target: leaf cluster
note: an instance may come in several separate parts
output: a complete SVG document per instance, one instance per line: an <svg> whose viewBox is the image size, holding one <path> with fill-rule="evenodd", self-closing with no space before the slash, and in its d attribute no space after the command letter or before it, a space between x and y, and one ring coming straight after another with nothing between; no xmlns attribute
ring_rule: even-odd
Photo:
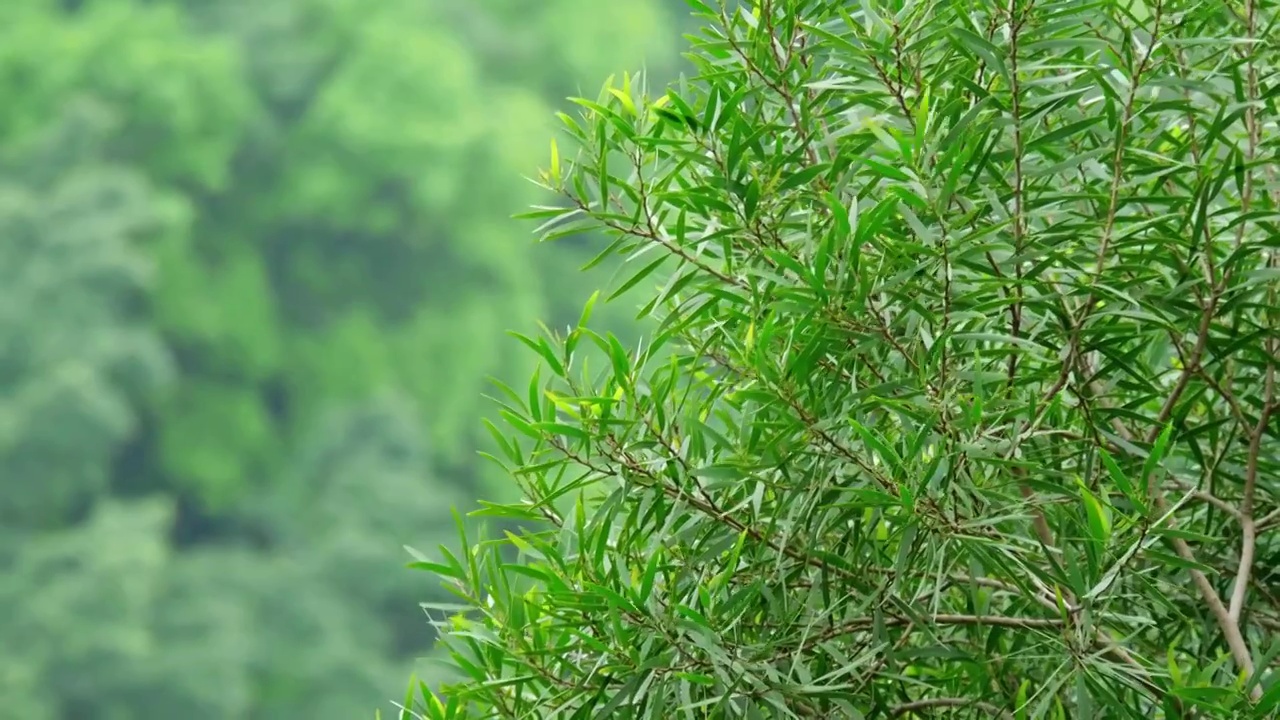
<svg viewBox="0 0 1280 720"><path fill-rule="evenodd" d="M564 123L576 152L554 149L543 179L569 206L536 210L545 240L603 228L628 262L614 294L647 289L640 313L658 328L637 348L589 329L590 304L576 328L520 339L544 363L526 389L503 387L494 458L521 486L524 502L487 508L525 529L419 566L442 575L462 600L443 621L462 682L406 701L405 717L600 718L998 717L1019 718L1271 717L1280 703L1275 673L1280 619L1280 401L1275 388L1280 345L1276 8L1261 0L1203 3L1175 0L759 1L751 8L689 0L708 25L692 42L698 76L652 98L641 77L612 82Z"/></svg>

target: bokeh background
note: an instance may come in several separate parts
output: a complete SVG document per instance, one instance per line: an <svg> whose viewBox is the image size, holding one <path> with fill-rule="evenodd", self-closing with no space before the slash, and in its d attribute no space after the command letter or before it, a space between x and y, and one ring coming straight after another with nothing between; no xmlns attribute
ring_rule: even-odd
<svg viewBox="0 0 1280 720"><path fill-rule="evenodd" d="M418 603L446 598L431 576L407 570L404 545L426 548L457 542L450 510L512 495L510 483L475 454L486 445L487 376L524 383L532 360L504 331L570 323L609 270L577 272L599 249L590 237L536 246L531 223L509 219L544 197L526 178L547 160L558 111L579 91L594 97L606 76L646 67L656 84L678 73L681 33L692 29L685 0L0 0L0 719L59 720L367 719L404 691L411 671L431 680L432 631ZM632 307L598 308L605 325L626 333Z"/></svg>

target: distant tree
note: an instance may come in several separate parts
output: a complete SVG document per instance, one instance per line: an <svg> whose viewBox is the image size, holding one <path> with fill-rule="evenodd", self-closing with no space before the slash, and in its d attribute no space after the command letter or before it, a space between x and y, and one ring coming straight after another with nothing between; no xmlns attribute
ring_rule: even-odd
<svg viewBox="0 0 1280 720"><path fill-rule="evenodd" d="M603 228L629 263L621 288L652 287L641 312L660 321L650 339L634 349L588 328L591 304L568 333L523 339L544 364L527 389L502 388L507 432L495 432L496 456L523 490L524 501L487 510L521 522L523 532L417 565L441 575L467 608L439 619L461 682L421 693L403 717L602 718L934 717L1087 718L1274 717L1279 704L1280 606L1280 330L1275 5L1257 0L1041 0L945 2L761 0L752 7L690 0L710 25L694 43L698 77L662 94L626 77L564 119L575 149L554 146L544 179L570 206L537 211L547 239Z"/></svg>
<svg viewBox="0 0 1280 720"><path fill-rule="evenodd" d="M484 377L519 378L532 370L530 357L503 351L508 325L573 322L593 280L583 273L565 282L558 267L590 259L582 245L537 253L507 215L544 194L519 176L541 160L553 110L581 79L648 57L659 70L674 58L666 0L602 3L597 0L387 0L20 0L0 4L0 299L0 716L31 720L159 718L222 720L354 717L391 698L433 634L415 601L444 594L427 576L399 573L403 545L455 541L449 506L472 504L477 486L503 492L512 484L473 453L484 440Z"/></svg>
<svg viewBox="0 0 1280 720"><path fill-rule="evenodd" d="M117 118L99 104L81 100L47 119L46 130L22 143L11 144L0 159L0 283L5 297L0 306L0 469L0 526L8 533L54 529L84 517L88 508L110 492L112 456L137 428L139 399L167 385L172 376L172 359L145 314L145 299L154 282L154 266L137 246L174 228L173 205L140 175L102 161L104 138Z"/></svg>

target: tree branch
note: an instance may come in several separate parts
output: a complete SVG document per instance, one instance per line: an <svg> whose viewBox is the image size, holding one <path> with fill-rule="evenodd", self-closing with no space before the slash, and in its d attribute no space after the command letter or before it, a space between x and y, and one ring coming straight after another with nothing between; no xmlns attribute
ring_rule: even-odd
<svg viewBox="0 0 1280 720"><path fill-rule="evenodd" d="M967 698L951 697L941 697L914 701L895 706L890 711L890 715L895 717L916 711L934 708L945 708L972 707L994 717L1009 718L1013 717L1008 711L990 703Z"/></svg>
<svg viewBox="0 0 1280 720"><path fill-rule="evenodd" d="M1190 497L1210 505L1220 510L1229 516L1238 521L1243 518L1239 509L1228 502L1208 492L1196 490L1186 483L1174 480L1172 484L1180 490L1189 494Z"/></svg>
<svg viewBox="0 0 1280 720"><path fill-rule="evenodd" d="M1236 622L1232 619L1228 609L1209 580L1200 570L1190 568L1189 572L1196 586L1223 634L1234 661L1247 680L1255 671L1250 650ZM1177 554L1183 559L1189 562L1197 562L1194 553L1186 541L1175 537L1170 540ZM1154 503L1158 511L1168 513L1168 504L1162 495L1155 494ZM1261 696L1261 687L1255 685L1252 692L1255 699ZM1169 527L1176 527L1177 523L1174 517L1169 515Z"/></svg>
<svg viewBox="0 0 1280 720"><path fill-rule="evenodd" d="M1262 441L1266 434L1271 414L1274 408L1275 380L1274 366L1269 366L1266 374L1263 409L1250 437L1243 493L1239 513L1242 535L1240 558L1230 599L1228 614L1233 623L1238 624L1245 604L1256 548L1257 530L1254 517L1254 508L1258 470Z"/></svg>

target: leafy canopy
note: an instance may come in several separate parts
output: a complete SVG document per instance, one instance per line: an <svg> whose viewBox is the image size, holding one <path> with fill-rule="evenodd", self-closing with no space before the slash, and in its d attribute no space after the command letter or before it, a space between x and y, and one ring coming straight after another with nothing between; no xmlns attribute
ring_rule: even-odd
<svg viewBox="0 0 1280 720"><path fill-rule="evenodd" d="M650 340L632 348L580 325L525 342L544 362L526 391L506 388L496 456L520 486L525 501L484 511L520 522L524 531L421 566L445 577L466 610L442 622L461 682L421 696L404 717L603 718L992 717L1041 718L1266 717L1277 711L1280 610L1280 405L1275 380L1280 344L1276 158L1277 14L1265 1L1128 0L761 1L751 9L690 0L709 24L693 47L698 76L654 98L638 78L623 78L564 121L576 149L554 148L544 180L568 205L537 210L546 239L604 228L628 262L619 290L651 288L640 314L658 321Z"/></svg>

